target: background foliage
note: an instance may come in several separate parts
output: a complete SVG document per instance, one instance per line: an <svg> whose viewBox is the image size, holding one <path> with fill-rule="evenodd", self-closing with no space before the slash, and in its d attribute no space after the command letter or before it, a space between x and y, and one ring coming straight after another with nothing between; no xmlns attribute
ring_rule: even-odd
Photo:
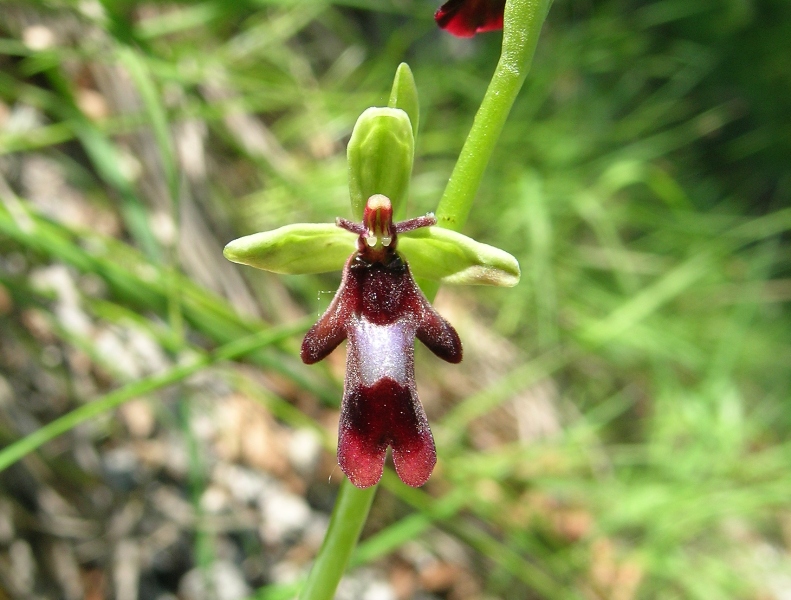
<svg viewBox="0 0 791 600"><path fill-rule="evenodd" d="M396 65L409 61L421 92L422 115L409 213L417 215L435 207L498 57L499 33L460 41L436 30L426 2L209 1L198 3L66 2L4 2L0 18L0 434L0 597L197 598L287 597L319 544L340 475L332 457L344 359L307 369L298 361L299 334L328 303L338 277L279 277L234 266L222 259L222 244L240 235L300 221L324 222L348 214L344 148L356 116L369 105L384 105ZM386 476L341 596L352 598L784 598L791 580L790 318L791 126L791 6L785 0L611 1L555 0L530 75L506 127L465 233L508 250L522 262L523 280L514 290L444 288L436 301L466 343L463 367L446 366L418 348L418 384L437 438L440 462L427 488L417 492ZM7 445L96 398L101 409L64 423L65 432L13 465Z"/></svg>

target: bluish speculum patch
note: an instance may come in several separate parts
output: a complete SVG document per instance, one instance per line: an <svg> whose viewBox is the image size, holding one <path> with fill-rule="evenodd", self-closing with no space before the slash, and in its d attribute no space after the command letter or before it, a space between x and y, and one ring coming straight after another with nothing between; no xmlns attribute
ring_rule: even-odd
<svg viewBox="0 0 791 600"><path fill-rule="evenodd" d="M363 386L372 386L381 379L388 377L400 385L405 386L410 376L407 357L411 351L415 335L415 331L408 319L385 325L378 325L360 317L349 327L349 360L360 367L359 379Z"/></svg>

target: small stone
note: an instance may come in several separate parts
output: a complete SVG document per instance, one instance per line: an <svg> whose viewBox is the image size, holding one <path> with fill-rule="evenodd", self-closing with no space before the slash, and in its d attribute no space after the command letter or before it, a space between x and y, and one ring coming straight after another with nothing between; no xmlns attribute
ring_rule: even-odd
<svg viewBox="0 0 791 600"><path fill-rule="evenodd" d="M251 594L252 590L245 580L240 568L230 561L218 560L212 564L207 573L199 568L192 569L184 575L179 584L179 597L185 600L242 600Z"/></svg>
<svg viewBox="0 0 791 600"><path fill-rule="evenodd" d="M311 517L311 509L303 498L278 489L274 489L261 495L259 501L263 518L261 529L261 536L266 544L275 545L281 543L286 537L302 532L308 524Z"/></svg>
<svg viewBox="0 0 791 600"><path fill-rule="evenodd" d="M394 590L389 584L381 581L373 581L365 591L362 597L363 600L397 600Z"/></svg>
<svg viewBox="0 0 791 600"><path fill-rule="evenodd" d="M421 570L419 575L421 584L424 589L435 592L439 592L446 591L452 588L459 575L459 567L440 561L436 561L431 565Z"/></svg>
<svg viewBox="0 0 791 600"><path fill-rule="evenodd" d="M14 586L20 592L25 595L31 592L35 581L36 571L36 562L31 548L29 543L22 539L17 539L11 545L8 551L10 566L9 575L11 576Z"/></svg>
<svg viewBox="0 0 791 600"><path fill-rule="evenodd" d="M392 587L386 582L382 580L376 572L370 569L360 569L343 578L339 584L336 596L336 600L397 600L397 597Z"/></svg>
<svg viewBox="0 0 791 600"><path fill-rule="evenodd" d="M294 582L304 573L300 566L291 561L286 560L278 563L273 566L270 571L270 576L273 582L279 584L286 584Z"/></svg>
<svg viewBox="0 0 791 600"><path fill-rule="evenodd" d="M55 43L55 35L51 29L41 24L36 24L25 28L22 34L23 43L30 49L36 51L41 51L52 47Z"/></svg>
<svg viewBox="0 0 791 600"><path fill-rule="evenodd" d="M289 440L287 449L289 461L296 471L303 475L311 475L314 471L319 461L321 450L321 441L317 433L309 429L299 429L292 434Z"/></svg>
<svg viewBox="0 0 791 600"><path fill-rule="evenodd" d="M204 491L204 492L201 496L200 503L201 507L208 513L213 514L218 514L223 512L229 505L228 492L224 489L216 485L212 485Z"/></svg>
<svg viewBox="0 0 791 600"><path fill-rule="evenodd" d="M9 544L14 539L15 533L15 529L13 517L13 506L9 500L4 497L0 497L0 545L5 546Z"/></svg>
<svg viewBox="0 0 791 600"><path fill-rule="evenodd" d="M108 117L110 113L109 107L104 96L95 90L88 88L80 88L77 92L76 102L81 111L90 119L94 121L99 121Z"/></svg>
<svg viewBox="0 0 791 600"><path fill-rule="evenodd" d="M148 438L153 432L156 425L156 422L152 407L147 401L141 399L131 401L126 403L120 407L119 412L127 428L132 436L139 438Z"/></svg>
<svg viewBox="0 0 791 600"><path fill-rule="evenodd" d="M102 457L102 461L106 475L112 485L121 489L126 490L132 489L136 483L136 474L139 464L138 457L131 448L125 447L119 447L106 451Z"/></svg>
<svg viewBox="0 0 791 600"><path fill-rule="evenodd" d="M234 500L247 504L251 504L257 501L275 485L274 480L268 476L240 466L220 463L213 472L213 481L227 489Z"/></svg>

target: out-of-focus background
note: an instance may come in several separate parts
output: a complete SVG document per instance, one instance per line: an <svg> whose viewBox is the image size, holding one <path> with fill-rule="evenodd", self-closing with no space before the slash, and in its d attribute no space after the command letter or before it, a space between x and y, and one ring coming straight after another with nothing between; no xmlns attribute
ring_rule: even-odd
<svg viewBox="0 0 791 600"><path fill-rule="evenodd" d="M3 447L76 408L122 388L133 398L64 433L0 473L0 599L202 599L288 598L319 547L341 476L334 454L344 352L310 368L298 361L299 332L236 361L215 361L189 374L183 369L211 350L260 330L303 321L305 330L331 299L340 276L277 276L225 262L221 247L235 237L295 222L326 222L349 215L344 148L357 115L369 105L384 105L397 63L409 61L419 88L422 111L409 215L424 214L436 205L498 57L500 33L460 41L436 29L428 0L128 2L50 0L0 4L0 443ZM791 599L791 314L791 117L791 5L785 0L555 0L533 66L492 160L465 233L513 253L522 263L523 281L514 289L442 288L435 304L463 336L466 357L461 366L446 365L418 346L418 387L438 442L439 464L427 487L412 491L387 472L339 598L374 600L566 599Z"/></svg>

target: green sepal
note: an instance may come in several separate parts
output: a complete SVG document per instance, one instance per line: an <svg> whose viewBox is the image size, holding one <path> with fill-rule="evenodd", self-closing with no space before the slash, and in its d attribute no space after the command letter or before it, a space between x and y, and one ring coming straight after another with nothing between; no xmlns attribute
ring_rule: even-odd
<svg viewBox="0 0 791 600"><path fill-rule="evenodd" d="M398 108L382 107L373 107L365 110L357 120L347 148L350 199L355 220L362 220L365 205L369 197L375 194L383 194L389 198L393 206L394 214L399 215L406 203L414 153L414 139L410 119L406 112Z"/></svg>
<svg viewBox="0 0 791 600"><path fill-rule="evenodd" d="M462 234L450 230L436 227L418 229L398 235L398 251L406 258L414 277L433 280L448 284L471 285L489 285L503 287L514 287L519 281L521 274L518 262L511 254L492 246L478 242Z"/></svg>
<svg viewBox="0 0 791 600"><path fill-rule="evenodd" d="M431 226L398 235L398 250L407 261L414 276L447 284L513 286L519 282L520 270L517 260L511 254L492 246L480 243L462 234ZM246 236L230 242L224 249L224 256L230 261L281 274L314 274L340 270L356 248L356 236L332 224L293 224L274 230Z"/></svg>
<svg viewBox="0 0 791 600"><path fill-rule="evenodd" d="M401 63L397 68L388 102L388 107L400 109L407 113L411 123L414 140L417 140L419 121L419 108L418 93L414 77L410 68L407 63Z"/></svg>
<svg viewBox="0 0 791 600"><path fill-rule="evenodd" d="M281 274L311 274L328 272L342 269L347 259L356 249L356 236L332 224L309 224L302 223L289 225L270 231L253 234L231 241L225 248L223 254L230 261Z"/></svg>

